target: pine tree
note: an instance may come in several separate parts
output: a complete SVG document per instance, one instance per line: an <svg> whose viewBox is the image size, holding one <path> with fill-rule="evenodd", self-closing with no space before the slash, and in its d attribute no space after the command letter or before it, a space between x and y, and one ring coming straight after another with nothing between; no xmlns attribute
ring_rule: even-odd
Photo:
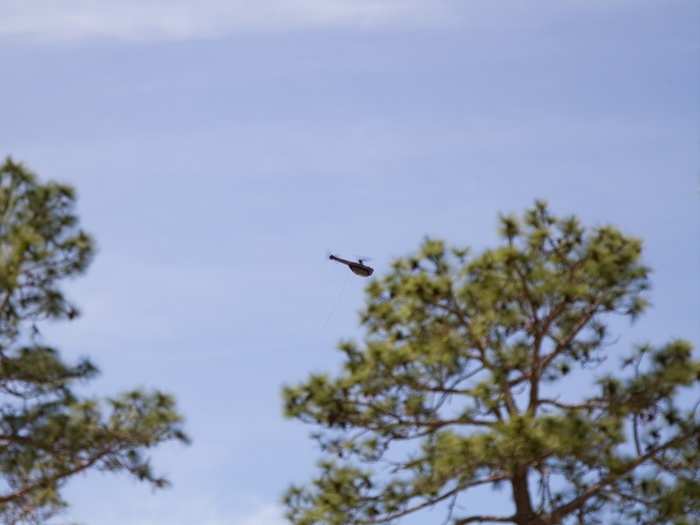
<svg viewBox="0 0 700 525"><path fill-rule="evenodd" d="M297 525L336 525L398 523L406 516L428 508L443 508L445 514L436 522L463 525L474 523L514 523L518 525L621 523L690 525L700 523L700 423L697 403L700 366L688 341L674 340L659 346L643 345L620 354L609 334L612 315L635 319L646 309L650 270L641 261L642 243L610 226L586 230L575 217L555 217L544 202L538 202L521 217L501 216L501 245L472 257L468 249L448 249L444 242L427 239L415 255L396 260L386 276L369 284L361 322L367 332L363 342L342 342L343 365L339 375L313 374L301 385L284 388L286 415L317 426L314 436L323 452L318 474L308 486L291 486L285 497L288 520ZM478 515L469 489L483 485L506 488L508 496L499 515ZM589 385L575 391L570 384Z"/></svg>
<svg viewBox="0 0 700 525"><path fill-rule="evenodd" d="M156 487L163 487L168 482L153 472L146 454L147 449L169 440L187 441L172 398L160 392L131 391L110 399L97 399L76 395L75 386L94 377L98 371L87 358L71 364L62 360L57 349L45 344L39 330L41 322L75 319L79 312L60 289L60 282L85 272L94 254L94 241L81 229L75 211L75 192L70 186L51 182L42 183L24 166L7 159L0 167L0 521L5 524L40 523L68 506L60 492L71 477L87 470L125 472Z"/></svg>

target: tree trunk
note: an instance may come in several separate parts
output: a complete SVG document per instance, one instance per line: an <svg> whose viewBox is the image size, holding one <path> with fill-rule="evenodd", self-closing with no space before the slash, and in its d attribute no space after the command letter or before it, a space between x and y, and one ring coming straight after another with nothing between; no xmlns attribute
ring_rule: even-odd
<svg viewBox="0 0 700 525"><path fill-rule="evenodd" d="M529 472L526 466L516 469L515 474L511 480L514 504L516 508L515 521L516 525L548 525L546 521L536 514L533 509L530 496L527 477Z"/></svg>

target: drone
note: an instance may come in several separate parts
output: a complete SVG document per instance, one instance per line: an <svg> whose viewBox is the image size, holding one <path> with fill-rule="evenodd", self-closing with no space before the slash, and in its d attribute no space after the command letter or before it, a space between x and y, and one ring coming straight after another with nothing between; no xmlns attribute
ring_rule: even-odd
<svg viewBox="0 0 700 525"><path fill-rule="evenodd" d="M374 269L364 264L363 259L359 259L356 261L352 261L341 258L334 255L330 254L328 259L338 262L347 266L351 271L357 275L364 277L368 277L372 275Z"/></svg>

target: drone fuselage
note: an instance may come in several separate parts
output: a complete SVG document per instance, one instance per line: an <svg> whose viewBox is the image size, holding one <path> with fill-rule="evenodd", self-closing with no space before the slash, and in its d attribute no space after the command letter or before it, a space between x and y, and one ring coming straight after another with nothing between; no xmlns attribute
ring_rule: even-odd
<svg viewBox="0 0 700 525"><path fill-rule="evenodd" d="M368 277L371 276L374 270L370 267L364 264L361 259L357 261L352 261L341 258L334 255L329 255L329 259L344 264L349 267L350 270L357 275L364 277Z"/></svg>

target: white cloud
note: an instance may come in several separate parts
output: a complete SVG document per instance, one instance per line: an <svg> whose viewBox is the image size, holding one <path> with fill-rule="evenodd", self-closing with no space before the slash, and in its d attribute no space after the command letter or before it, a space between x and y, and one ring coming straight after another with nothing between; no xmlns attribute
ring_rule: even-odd
<svg viewBox="0 0 700 525"><path fill-rule="evenodd" d="M446 3L424 0L201 0L124 0L118 2L103 0L3 0L0 4L0 36L27 37L42 40L70 40L86 38L111 38L127 40L174 40L215 37L232 33L265 30L280 30L313 27L369 27L386 25L423 23L447 17Z"/></svg>
<svg viewBox="0 0 700 525"><path fill-rule="evenodd" d="M142 501L138 504L131 504L131 511L122 508L118 509L111 508L114 502L108 506L110 512L106 513L104 506L82 505L83 514L77 515L72 511L49 523L52 525L59 525L67 523L99 523L103 525L115 525L127 522L131 525L190 525L194 523L198 525L290 525L283 517L283 511L280 506L272 503L260 503L255 506L243 505L250 510L241 513L228 511L218 508L215 501L205 498L186 498L175 502L160 495L159 498ZM85 490L78 479L76 486Z"/></svg>
<svg viewBox="0 0 700 525"><path fill-rule="evenodd" d="M282 510L276 505L269 504L259 507L248 515L233 521L232 525L286 525L287 523L282 516Z"/></svg>
<svg viewBox="0 0 700 525"><path fill-rule="evenodd" d="M201 525L288 525L288 523L283 517L283 510L277 505L269 503L256 507L249 512L236 517L232 517L221 515L202 519L201 515L198 522ZM163 525L158 521L146 521L139 525Z"/></svg>
<svg viewBox="0 0 700 525"><path fill-rule="evenodd" d="M0 38L29 39L50 42L101 38L134 41L182 40L220 37L232 34L323 28L372 28L392 26L412 27L438 24L442 26L459 24L464 28L486 27L490 30L504 31L509 26L519 27L528 23L539 23L561 12L576 13L654 6L654 0L571 0L563 5L556 0L542 0L534 10L530 0L514 0L505 4L488 0L185 0L0 0Z"/></svg>

